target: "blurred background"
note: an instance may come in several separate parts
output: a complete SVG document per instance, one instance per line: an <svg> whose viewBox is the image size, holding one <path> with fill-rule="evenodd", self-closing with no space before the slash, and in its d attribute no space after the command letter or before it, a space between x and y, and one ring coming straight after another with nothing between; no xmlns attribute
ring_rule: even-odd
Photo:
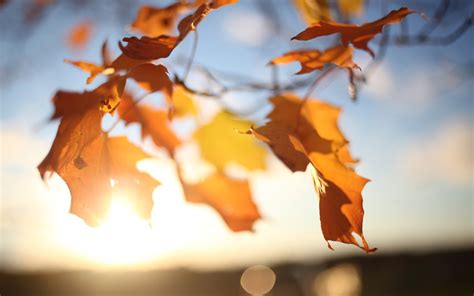
<svg viewBox="0 0 474 296"><path fill-rule="evenodd" d="M0 2L0 95L1 101L0 134L1 195L0 212L0 294L6 295L354 295L470 295L474 292L473 113L473 2L468 0L362 1L361 9L351 15L351 22L361 23L382 17L392 9L407 6L421 13L408 16L405 24L392 26L370 44L378 56L374 62L367 53L357 52L354 59L367 74L356 81L357 99L353 102L346 75L340 73L332 76L313 92L314 97L343 107L339 125L350 141L353 154L361 159L356 172L372 180L364 189L364 233L371 246L379 248L375 254L367 255L355 247L334 243L335 252L328 249L320 228L318 205L309 172L292 173L272 155L267 158L267 170L250 173L251 190L264 219L255 223L254 232L232 233L212 207L186 203L169 158L149 142L141 143L155 158L141 165L164 184L155 190L151 227L140 222L94 229L69 212L70 196L66 186L57 175L45 184L35 169L49 149L58 125L47 121L53 109L50 100L58 89L83 91L99 84L85 85L86 74L66 63L64 59L100 62L100 49L105 39L115 56L121 53L116 44L122 37L136 35L129 27L141 5L166 6L171 1L13 0ZM188 82L194 89L211 90L204 71L211 72L228 85L236 86L253 82L271 84L276 80L268 61L289 50L300 48L324 48L335 39L331 37L305 43L289 39L307 27L301 12L291 0L243 0L209 14L199 25L199 42ZM218 100L198 96L204 122L223 107L260 123L271 108L267 101L272 92L262 90L240 90L226 93ZM164 63L172 74L181 75L191 51L192 39L190 35ZM277 79L283 84L293 82L302 84L294 91L304 94L313 75L295 77L299 65L278 67ZM139 143L139 127L121 125L117 130ZM186 119L173 123L178 133L187 134L192 129ZM151 101L162 105L161 97Z"/></svg>

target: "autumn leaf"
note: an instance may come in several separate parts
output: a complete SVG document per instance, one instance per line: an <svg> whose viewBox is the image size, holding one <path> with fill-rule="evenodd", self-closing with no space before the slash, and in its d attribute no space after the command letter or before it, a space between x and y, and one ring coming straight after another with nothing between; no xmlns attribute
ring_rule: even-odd
<svg viewBox="0 0 474 296"><path fill-rule="evenodd" d="M167 96L171 97L173 90L173 82L169 79L168 72L165 66L147 63L138 66L134 68L128 72L127 77L134 79L145 91L152 92L163 91Z"/></svg>
<svg viewBox="0 0 474 296"><path fill-rule="evenodd" d="M149 220L153 204L152 192L159 183L148 175L137 170L136 165L137 161L144 159L148 157L142 150L132 144L124 137L109 138L106 134L101 132L96 120L93 125L83 121L62 131L63 121L60 126L60 131L51 149L53 155L59 158L46 158L39 167L41 173L46 169L56 172L66 183L71 193L71 205L70 212L82 218L88 224L96 227L107 214L112 200L118 195L130 205L139 216ZM95 137L88 136L88 141L83 141L83 133L91 133L91 128ZM52 168L50 161L59 165ZM90 114L101 111L95 110L89 110ZM79 138L81 145L76 145ZM87 120L88 114L82 118ZM69 132L67 134L61 133L65 131ZM67 140L61 138L66 136Z"/></svg>
<svg viewBox="0 0 474 296"><path fill-rule="evenodd" d="M89 21L84 21L77 24L73 27L69 33L68 39L68 43L71 48L76 49L83 49L87 43L89 41L93 26L91 22Z"/></svg>
<svg viewBox="0 0 474 296"><path fill-rule="evenodd" d="M178 25L179 36L174 37L163 35L153 38L144 36L139 39L135 37L124 38L123 41L128 43L125 47L120 41L119 46L123 53L132 59L145 60L153 60L168 57L176 46L192 31L193 31L202 20L212 9L208 4L203 4L197 8L195 12L182 19Z"/></svg>
<svg viewBox="0 0 474 296"><path fill-rule="evenodd" d="M332 19L329 7L327 0L293 0L294 5L307 24L311 24L318 21L328 21Z"/></svg>
<svg viewBox="0 0 474 296"><path fill-rule="evenodd" d="M199 145L202 157L214 165L220 170L223 170L226 165L232 163L239 164L250 170L265 169L265 163L266 151L253 138L241 133L248 130L253 124L252 122L240 119L227 112L219 112L211 122L201 127L195 132L194 137Z"/></svg>
<svg viewBox="0 0 474 296"><path fill-rule="evenodd" d="M110 54L107 48L107 42L104 42L102 48L101 52L102 58L102 65L98 65L93 63L81 61L74 61L67 59L63 60L66 62L90 74L88 78L86 79L86 83L89 84L93 82L98 75L109 75L115 73L115 69L111 66L111 59Z"/></svg>
<svg viewBox="0 0 474 296"><path fill-rule="evenodd" d="M352 57L353 49L348 46L339 45L328 49L322 52L318 50L297 50L288 52L272 60L270 64L286 64L297 61L301 66L301 70L295 74L303 74L322 69L326 64L333 64L343 68L360 68L353 62Z"/></svg>
<svg viewBox="0 0 474 296"><path fill-rule="evenodd" d="M373 58L374 54L373 51L368 47L368 43L378 34L382 32L383 27L388 24L399 23L408 15L415 12L405 7L398 10L394 10L384 17L375 21L360 25L348 24L343 24L326 21L320 21L315 23L291 39L304 40L310 40L319 37L339 33L343 45L353 44L356 48L364 50L368 52Z"/></svg>
<svg viewBox="0 0 474 296"><path fill-rule="evenodd" d="M255 204L252 199L249 183L247 180L239 180L228 177L222 173L216 172L207 177L202 181L195 184L189 184L181 179L184 193L187 201L195 203L203 203L207 204L216 210L222 217L229 228L233 231L237 231L252 230L254 222L261 218L260 214Z"/></svg>
<svg viewBox="0 0 474 296"><path fill-rule="evenodd" d="M359 176L347 164L355 163L347 149L348 142L337 125L340 109L324 102L315 100L302 101L296 95L286 94L271 99L274 109L268 116L270 120L267 124L251 131L257 138L267 143L278 157L293 171L303 171L310 164L315 169L314 180L315 186L320 198L320 216L323 234L329 245L329 240L353 244L362 248L367 252L371 252L375 249L370 249L364 237L362 230L363 211L361 194L364 186L368 180ZM360 246L352 233L358 234L364 243ZM340 149L344 149L341 155Z"/></svg>
<svg viewBox="0 0 474 296"><path fill-rule="evenodd" d="M168 112L164 110L155 109L149 106L137 104L127 92L122 98L122 101L118 109L119 116L128 124L132 123L136 123L140 124L142 136L144 138L150 136L157 147L163 147L173 156L175 148L182 143L171 128L168 116Z"/></svg>
<svg viewBox="0 0 474 296"><path fill-rule="evenodd" d="M131 26L132 29L140 32L149 37L157 37L161 35L170 34L173 30L177 19L181 11L183 11L187 6L181 2L177 2L165 7L159 8L154 7L146 5L141 6L135 19L132 23Z"/></svg>

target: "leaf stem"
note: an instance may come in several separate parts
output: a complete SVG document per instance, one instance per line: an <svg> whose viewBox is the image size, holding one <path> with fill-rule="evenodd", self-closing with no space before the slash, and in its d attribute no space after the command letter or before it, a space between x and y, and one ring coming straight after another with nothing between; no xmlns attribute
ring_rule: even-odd
<svg viewBox="0 0 474 296"><path fill-rule="evenodd" d="M190 54L190 58L189 58L184 72L183 75L182 81L186 81L192 67L192 66L195 56L197 50L198 42L199 37L197 29L195 30L194 31L194 36L193 41L192 50Z"/></svg>
<svg viewBox="0 0 474 296"><path fill-rule="evenodd" d="M109 134L112 130L116 128L118 124L124 116L128 114L132 109L134 107L138 104L149 95L155 92L149 92L144 94L135 100L134 100L132 105L127 109L124 112L105 132L105 133Z"/></svg>

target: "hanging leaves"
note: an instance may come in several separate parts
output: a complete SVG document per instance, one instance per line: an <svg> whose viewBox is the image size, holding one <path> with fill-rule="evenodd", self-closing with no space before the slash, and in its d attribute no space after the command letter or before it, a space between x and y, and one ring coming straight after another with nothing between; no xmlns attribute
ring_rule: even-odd
<svg viewBox="0 0 474 296"><path fill-rule="evenodd" d="M91 22L88 21L84 21L77 24L73 27L69 33L68 38L68 43L71 48L79 50L84 49L90 38L93 26Z"/></svg>
<svg viewBox="0 0 474 296"><path fill-rule="evenodd" d="M362 230L363 211L362 202L362 189L368 180L359 176L350 168L346 166L345 161L352 159L346 150L344 160L339 159L338 150L347 146L347 141L337 125L340 109L323 102L314 100L302 101L296 95L287 94L270 99L275 109L267 116L270 120L267 124L252 131L256 137L270 145L274 153L293 171L303 171L310 164L316 171L314 178L315 186L320 198L320 218L324 236L327 241L336 241L353 244L362 248L367 252L372 252L365 239ZM358 234L362 240L363 246L359 245L352 233Z"/></svg>
<svg viewBox="0 0 474 296"><path fill-rule="evenodd" d="M339 33L343 45L353 44L354 47L367 51L374 58L374 52L368 47L368 43L378 34L382 32L383 27L388 24L399 23L408 15L415 12L407 8L403 7L398 10L394 10L384 17L375 21L359 25L334 23L336 22L320 21L315 23L291 39L300 40L310 40L319 37Z"/></svg>
<svg viewBox="0 0 474 296"><path fill-rule="evenodd" d="M276 74L273 88L269 89L275 94L270 100L273 107L264 125L254 128L255 123L225 111L220 111L207 123L203 124L199 115L206 110L198 109L196 98L199 94L219 99L214 93L193 91L185 79L175 75L172 82L166 67L161 64L212 10L238 2L238 0L196 0L175 2L165 7L141 6L130 28L145 35L140 37L126 37L118 45L123 53L113 59L105 41L102 47L100 63L65 60L70 64L88 73L87 84L92 83L97 76L104 75L105 81L90 91L78 92L58 91L53 98L54 112L50 119L60 121L57 133L49 152L38 167L42 178L55 172L65 181L71 193L71 212L93 226L99 225L108 212L112 200L120 196L128 202L141 217L149 219L153 204L152 193L159 182L136 168L137 161L150 157L125 137L112 137L108 134L120 122L139 125L142 139L150 138L157 147L166 150L169 156L177 165L177 174L187 201L205 204L215 209L232 231L251 231L261 215L253 199L249 178L237 179L228 176L229 165L238 165L249 171L265 169L267 150L261 142L267 143L272 151L292 172L310 170L313 174L314 186L318 196L322 232L326 241L334 241L355 245L367 252L373 252L363 234L363 207L362 192L368 180L358 175L353 168L357 162L350 153L348 141L337 125L341 109L325 102L287 93L279 93L280 88ZM326 0L294 0L294 4L310 26L292 39L307 40L334 34L340 34L341 43L325 49L293 50L273 59L270 64L277 65L298 62L301 66L298 75L333 66L348 69L352 86L355 80L353 70L360 68L353 60L353 48L363 49L373 55L367 44L388 25L400 22L413 11L403 8L391 12L381 19L360 25L340 23L331 20L331 7ZM213 168L213 172L196 183L189 182L181 176L180 163L175 159L176 153L181 146L193 141L198 145L201 155ZM363 10L363 0L352 1L338 0L334 17L343 16L343 20ZM90 23L79 24L70 35L70 45L81 47L85 44L90 34ZM190 117L196 128L192 138L176 136L175 128L180 122L172 122L179 117ZM147 95L161 91L167 102L166 109L140 103ZM102 117L107 113L113 114L118 109L118 119L106 133L101 128ZM133 99L134 82L146 92L145 96ZM210 73L205 75L227 92L227 85L221 83ZM250 88L257 89L266 83L253 83ZM192 11L176 24L185 11ZM185 72L189 72L192 60Z"/></svg>

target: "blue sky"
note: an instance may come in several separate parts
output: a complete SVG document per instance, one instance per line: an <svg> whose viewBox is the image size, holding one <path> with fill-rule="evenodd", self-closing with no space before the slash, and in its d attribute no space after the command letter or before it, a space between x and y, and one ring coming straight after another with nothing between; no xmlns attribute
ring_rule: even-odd
<svg viewBox="0 0 474 296"><path fill-rule="evenodd" d="M126 232L111 238L85 226L80 219L68 214L69 198L65 185L56 177L45 186L35 169L46 154L56 131L56 124L45 124L52 109L50 98L58 89L83 90L86 74L62 62L63 58L99 61L100 44L107 38L113 47L121 37L131 35L125 27L132 19L135 11L126 11L123 20L115 16L116 11L103 5L91 4L94 10L72 9L63 4L57 6L39 23L29 27L21 25L17 1L0 12L2 37L0 41L1 91L1 202L0 251L2 267L26 269L59 268L106 268L110 266L149 268L184 266L207 268L285 261L299 261L361 253L357 248L336 244L336 252L328 251L320 229L317 200L308 174L290 172L272 156L268 158L268 171L251 173L252 192L265 218L256 224L256 233L231 233L212 209L205 206L186 204L176 180L169 176L173 166L159 153L157 159L147 164L165 185L155 191L154 229L143 229L143 235L136 237L135 256L128 250L119 250L104 260L113 243L130 240ZM472 47L473 33L471 29L454 44L444 47L390 47L384 61L360 92L358 102L352 103L347 94L347 79L344 75L335 76L312 95L344 107L339 124L350 140L353 154L362 159L356 171L372 180L364 191L365 222L364 233L371 245L378 247L380 253L402 250L416 251L474 245L473 198L473 96L472 75L465 68L473 62ZM256 10L251 1L243 1L213 12L199 25L199 45L195 61L210 68L239 73L261 80L270 80L270 69L266 65L270 59L294 47L324 47L324 42L290 42L289 38L306 27L286 1L274 1L283 20L281 36L275 36L272 20ZM74 23L90 18L96 24L92 39L83 52L67 48L65 37ZM249 109L265 100L270 94L231 93L223 99L229 107ZM192 38L188 38L166 63L173 72L175 58L189 54ZM290 65L281 68L281 80L289 79L299 67ZM364 67L370 59L365 53L358 53L354 60ZM408 16L412 29L424 21L419 15ZM377 7L367 11L367 20L381 15ZM200 75L192 75L190 83L199 88ZM204 102L210 113L218 108L211 102ZM138 128L133 127L126 132L134 138ZM452 27L440 27L439 34L449 32ZM116 262L114 255L126 257L124 261ZM260 119L268 107L255 116ZM97 17L104 13L111 14L104 18ZM395 25L391 32L399 32Z"/></svg>

